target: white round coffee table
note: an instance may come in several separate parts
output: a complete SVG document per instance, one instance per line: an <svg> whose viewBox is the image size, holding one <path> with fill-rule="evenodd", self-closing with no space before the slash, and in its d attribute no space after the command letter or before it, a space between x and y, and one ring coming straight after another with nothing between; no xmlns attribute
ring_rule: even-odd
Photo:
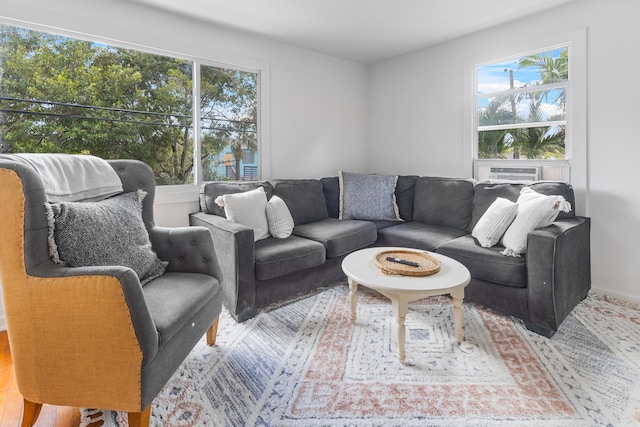
<svg viewBox="0 0 640 427"><path fill-rule="evenodd" d="M419 277L386 275L375 265L374 258L379 252L393 250L410 250L418 252L428 252L413 249L389 247L373 247L356 251L348 255L342 262L342 268L348 279L350 290L351 320L354 325L357 317L357 286L361 285L379 292L391 300L393 312L396 318L397 344L397 356L400 362L404 364L405 358L405 320L408 310L408 303L430 296L450 294L453 300L453 308L455 332L458 343L463 340L462 321L462 305L464 297L464 289L470 281L470 274L467 268L457 261L440 254L429 252L427 253L441 262L441 270L433 275Z"/></svg>

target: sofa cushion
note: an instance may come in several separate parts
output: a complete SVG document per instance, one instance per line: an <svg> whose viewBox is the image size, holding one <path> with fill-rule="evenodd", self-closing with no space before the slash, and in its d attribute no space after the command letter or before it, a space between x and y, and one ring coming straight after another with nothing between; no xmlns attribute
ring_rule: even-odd
<svg viewBox="0 0 640 427"><path fill-rule="evenodd" d="M507 230L502 239L502 244L506 247L502 254L512 256L519 256L526 251L527 246L528 234L535 229L549 226L556 218L561 211L569 212L571 208L568 202L561 196L549 196L538 193L529 187L525 187L521 191L517 204L518 208L517 214L513 222Z"/></svg>
<svg viewBox="0 0 640 427"><path fill-rule="evenodd" d="M163 275L149 282L143 289L145 301L158 332L161 346L177 334L180 329L185 327L185 321L204 307L214 298L219 298L220 285L218 280L208 275L182 272L168 272Z"/></svg>
<svg viewBox="0 0 640 427"><path fill-rule="evenodd" d="M376 226L371 222L355 220L340 220L333 218L326 218L326 219L302 225L297 225L294 229L294 235L313 240L322 243L326 249L327 254L327 258L335 258L372 244L376 241L377 235Z"/></svg>
<svg viewBox="0 0 640 427"><path fill-rule="evenodd" d="M375 225L377 229L378 230L397 225L403 223L396 220L392 221L388 220L371 220L373 221L368 221Z"/></svg>
<svg viewBox="0 0 640 427"><path fill-rule="evenodd" d="M262 280L266 280L282 276L289 273L300 270L321 265L326 261L326 253L324 245L318 242L293 235L285 239L268 238L255 243L255 274L257 279Z"/></svg>
<svg viewBox="0 0 640 427"><path fill-rule="evenodd" d="M214 202L219 206L224 207L226 217L233 222L243 225L252 229L254 233L254 241L260 240L269 237L269 228L266 211L267 199L264 188L260 187L253 190L237 193L220 195Z"/></svg>
<svg viewBox="0 0 640 427"><path fill-rule="evenodd" d="M406 221L413 221L413 205L414 201L415 185L419 177L414 175L407 176L399 175L397 180L395 192L396 198L396 202L398 207L400 218Z"/></svg>
<svg viewBox="0 0 640 427"><path fill-rule="evenodd" d="M267 198L270 199L273 191L271 184L266 181L255 181L239 182L222 181L206 183L201 186L199 195L200 199L200 210L205 213L226 217L224 208L219 206L215 202L217 197L227 194L239 193L253 190L260 187L264 188Z"/></svg>
<svg viewBox="0 0 640 427"><path fill-rule="evenodd" d="M532 183L529 187L538 193L551 196L558 195L563 197L569 203L571 207L570 211L566 212L562 211L558 214L557 219L561 219L575 216L575 197L573 188L569 183L561 182L550 182L544 181L540 182Z"/></svg>
<svg viewBox="0 0 640 427"><path fill-rule="evenodd" d="M486 180L478 182L474 188L474 194L472 220L472 229L492 203L499 197L505 198L516 203L522 189L528 185L520 183L509 183ZM560 195L571 204L571 211L566 213L562 212L558 215L558 219L574 216L575 197L573 189L570 184L561 182L544 182L532 183L529 187L540 194L549 195Z"/></svg>
<svg viewBox="0 0 640 427"><path fill-rule="evenodd" d="M480 219L495 200L499 197L506 199L515 203L516 202L521 190L526 185L519 183L492 183L488 181L479 181L474 188L474 195L471 227L475 227Z"/></svg>
<svg viewBox="0 0 640 427"><path fill-rule="evenodd" d="M320 180L323 185L323 190L327 207L329 217L335 218L339 218L340 208L340 186L338 177L327 177L320 179Z"/></svg>
<svg viewBox="0 0 640 427"><path fill-rule="evenodd" d="M268 223L269 233L275 238L280 238L280 239L289 237L292 233L294 226L294 221L285 202L278 196L274 195L266 204L266 214Z"/></svg>
<svg viewBox="0 0 640 427"><path fill-rule="evenodd" d="M471 235L466 235L445 243L438 248L436 252L450 257L464 264L469 270L472 278L497 283L504 285L516 287L526 287L527 283L527 273L526 258L506 257L500 253L504 248L500 246L496 246L489 248L484 248L478 245L475 240Z"/></svg>
<svg viewBox="0 0 640 427"><path fill-rule="evenodd" d="M341 171L339 175L340 189L340 219L375 220L400 220L398 209L395 198L395 189L397 176L345 172Z"/></svg>
<svg viewBox="0 0 640 427"><path fill-rule="evenodd" d="M472 232L472 236L477 239L480 245L484 247L492 247L497 243L510 225L516 216L518 211L518 205L507 199L499 197L493 202L474 227Z"/></svg>
<svg viewBox="0 0 640 427"><path fill-rule="evenodd" d="M434 250L443 244L467 233L458 229L429 224L413 221L378 230L378 239L377 244L383 246L394 246L407 247L426 250Z"/></svg>
<svg viewBox="0 0 640 427"><path fill-rule="evenodd" d="M279 180L273 181L274 193L284 200L287 205L296 225L305 224L329 218L322 182L314 179L293 179L291 180Z"/></svg>
<svg viewBox="0 0 640 427"><path fill-rule="evenodd" d="M470 233L472 229L471 225L474 191L473 182L469 180L437 177L422 177L416 180L413 211L413 221L417 221L427 224L435 225L463 230Z"/></svg>

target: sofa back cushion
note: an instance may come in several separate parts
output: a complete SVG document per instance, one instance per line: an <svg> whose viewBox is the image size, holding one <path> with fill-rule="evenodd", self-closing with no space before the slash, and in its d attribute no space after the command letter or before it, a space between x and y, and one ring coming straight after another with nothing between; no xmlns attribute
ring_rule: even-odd
<svg viewBox="0 0 640 427"><path fill-rule="evenodd" d="M573 188L570 184L561 182L538 182L530 184L497 182L487 181L480 181L475 185L474 192L472 221L471 228L473 229L479 220L493 202L499 197L505 198L514 202L517 201L523 187L528 186L538 193L551 196L556 195L563 196L565 200L571 204L571 209L568 213L562 212L558 215L558 219L570 217L575 215L575 200Z"/></svg>
<svg viewBox="0 0 640 427"><path fill-rule="evenodd" d="M323 184L320 180L310 179L291 179L287 180L278 180L272 181L273 187L273 193L282 198L288 207L294 221L295 225L304 224L313 222L328 218L328 213L326 200L324 194Z"/></svg>
<svg viewBox="0 0 640 427"><path fill-rule="evenodd" d="M265 181L253 181L241 182L222 181L206 183L202 185L200 191L200 208L202 212L209 214L214 214L219 216L226 217L224 207L220 207L215 203L215 199L219 196L227 194L231 194L244 192L256 189L260 187L264 188L268 199L270 199L273 192L273 188L269 182Z"/></svg>
<svg viewBox="0 0 640 427"><path fill-rule="evenodd" d="M323 185L323 190L326 202L329 217L335 218L339 218L340 208L340 188L339 179L336 175L336 177L326 177L319 180Z"/></svg>
<svg viewBox="0 0 640 427"><path fill-rule="evenodd" d="M414 201L415 185L419 177L414 175L405 176L401 175L398 175L395 192L397 205L399 210L400 218L406 221L413 221L413 205Z"/></svg>
<svg viewBox="0 0 640 427"><path fill-rule="evenodd" d="M560 219L575 216L575 197L573 188L570 183L560 182L537 182L529 185L533 190L541 194L552 196L553 195L558 195L564 197L564 199L570 203L571 207L570 212L560 212L557 218Z"/></svg>
<svg viewBox="0 0 640 427"><path fill-rule="evenodd" d="M472 229L471 225L474 190L474 184L471 180L437 177L422 177L417 179L415 185L413 207L413 221L453 228L468 232Z"/></svg>

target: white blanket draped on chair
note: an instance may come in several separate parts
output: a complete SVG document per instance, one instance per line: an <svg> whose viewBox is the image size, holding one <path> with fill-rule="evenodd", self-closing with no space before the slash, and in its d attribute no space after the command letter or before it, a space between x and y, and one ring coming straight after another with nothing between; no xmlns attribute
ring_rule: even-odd
<svg viewBox="0 0 640 427"><path fill-rule="evenodd" d="M89 155L55 154L24 153L16 155L35 168L42 178L49 201L53 202L70 201L86 201L103 199L123 191L121 181L114 169L103 159Z"/></svg>

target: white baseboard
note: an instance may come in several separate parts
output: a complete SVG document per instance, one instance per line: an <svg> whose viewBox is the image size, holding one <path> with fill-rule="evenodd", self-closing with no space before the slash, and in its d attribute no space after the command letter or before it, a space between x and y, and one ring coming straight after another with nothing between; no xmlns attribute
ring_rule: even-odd
<svg viewBox="0 0 640 427"><path fill-rule="evenodd" d="M640 298L636 295L630 295L625 293L613 292L607 289L603 289L596 287L592 286L591 291L592 292L605 295L621 300L640 304Z"/></svg>

